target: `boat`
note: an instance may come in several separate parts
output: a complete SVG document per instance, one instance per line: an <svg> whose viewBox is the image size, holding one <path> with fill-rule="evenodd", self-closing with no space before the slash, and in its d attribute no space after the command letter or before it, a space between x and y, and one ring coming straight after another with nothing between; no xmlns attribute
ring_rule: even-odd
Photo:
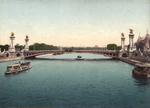
<svg viewBox="0 0 150 108"><path fill-rule="evenodd" d="M81 56L77 56L78 57L75 59L79 60L85 60L81 58L83 57Z"/></svg>
<svg viewBox="0 0 150 108"><path fill-rule="evenodd" d="M150 76L150 65L148 65L144 63L137 63L139 64L135 64L135 67L132 71L132 75L136 77L143 78L149 78Z"/></svg>
<svg viewBox="0 0 150 108"><path fill-rule="evenodd" d="M19 72L27 70L31 68L30 63L31 62L19 63L21 62L11 65L7 66L7 71L4 73L7 74L19 73Z"/></svg>

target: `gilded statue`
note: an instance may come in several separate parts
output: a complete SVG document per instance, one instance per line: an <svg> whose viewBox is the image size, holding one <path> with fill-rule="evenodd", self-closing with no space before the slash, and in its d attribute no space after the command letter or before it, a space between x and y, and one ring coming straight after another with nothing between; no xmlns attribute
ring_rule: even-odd
<svg viewBox="0 0 150 108"><path fill-rule="evenodd" d="M133 29L128 29L130 30L130 34L133 34Z"/></svg>
<svg viewBox="0 0 150 108"><path fill-rule="evenodd" d="M30 36L26 35L26 39L30 38L28 37Z"/></svg>
<svg viewBox="0 0 150 108"><path fill-rule="evenodd" d="M11 36L14 36L14 32L11 32Z"/></svg>
<svg viewBox="0 0 150 108"><path fill-rule="evenodd" d="M122 37L124 37L124 35L125 34L121 33Z"/></svg>

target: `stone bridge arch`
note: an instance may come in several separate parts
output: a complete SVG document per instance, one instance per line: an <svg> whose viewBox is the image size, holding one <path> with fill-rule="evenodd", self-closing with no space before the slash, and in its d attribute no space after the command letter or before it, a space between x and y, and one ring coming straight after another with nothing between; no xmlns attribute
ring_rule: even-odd
<svg viewBox="0 0 150 108"><path fill-rule="evenodd" d="M128 53L126 52L119 52L118 56L119 58L124 57L129 57Z"/></svg>
<svg viewBox="0 0 150 108"><path fill-rule="evenodd" d="M7 52L6 57L9 57L9 53L8 54Z"/></svg>
<svg viewBox="0 0 150 108"><path fill-rule="evenodd" d="M123 57L128 57L128 54L127 53L123 53L122 56Z"/></svg>
<svg viewBox="0 0 150 108"><path fill-rule="evenodd" d="M19 57L22 55L19 53L17 53L16 56Z"/></svg>

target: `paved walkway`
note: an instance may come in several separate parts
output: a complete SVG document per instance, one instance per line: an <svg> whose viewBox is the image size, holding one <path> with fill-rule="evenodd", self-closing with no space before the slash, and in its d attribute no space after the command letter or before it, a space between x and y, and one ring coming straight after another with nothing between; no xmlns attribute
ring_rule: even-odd
<svg viewBox="0 0 150 108"><path fill-rule="evenodd" d="M8 58L0 59L0 62L4 62L8 61L19 60L24 58L20 57L17 57L15 58Z"/></svg>
<svg viewBox="0 0 150 108"><path fill-rule="evenodd" d="M122 58L124 57L118 59L122 60L121 61L134 65L137 63L141 63L142 62L137 60L126 58ZM149 62L145 62L145 64L150 66L150 63Z"/></svg>

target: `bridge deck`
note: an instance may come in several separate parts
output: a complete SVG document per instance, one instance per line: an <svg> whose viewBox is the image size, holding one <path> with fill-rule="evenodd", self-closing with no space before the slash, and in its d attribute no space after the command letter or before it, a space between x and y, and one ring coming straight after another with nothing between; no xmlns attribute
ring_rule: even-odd
<svg viewBox="0 0 150 108"><path fill-rule="evenodd" d="M115 60L112 58L108 58L94 59L68 59L66 58L62 59L48 58L35 58L35 60L50 60L63 61L100 61L111 60Z"/></svg>
<svg viewBox="0 0 150 108"><path fill-rule="evenodd" d="M70 53L88 53L99 54L110 57L117 58L116 54L117 56L117 52L115 51L111 51L105 50L107 51L92 50L76 50L69 52L62 51L58 50L47 50L45 51L30 51L24 52L25 56L25 58L30 58L40 55L48 54L52 53L50 54L54 54L58 55L56 54Z"/></svg>

